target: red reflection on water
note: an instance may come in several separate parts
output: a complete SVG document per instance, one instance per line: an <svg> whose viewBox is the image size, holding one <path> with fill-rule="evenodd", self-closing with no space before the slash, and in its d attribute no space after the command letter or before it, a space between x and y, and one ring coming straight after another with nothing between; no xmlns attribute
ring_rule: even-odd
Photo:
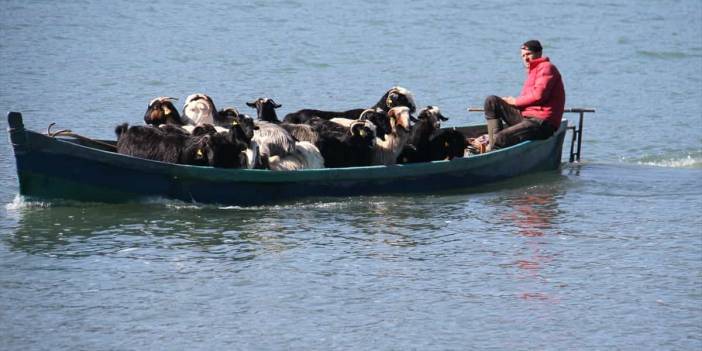
<svg viewBox="0 0 702 351"><path fill-rule="evenodd" d="M548 279L544 277L542 270L546 264L553 260L552 255L545 254L544 245L545 230L551 227L553 219L557 213L555 200L551 191L532 194L523 194L522 196L510 199L510 206L513 210L506 217L515 224L517 230L516 235L528 239L526 244L529 249L530 256L516 260L513 265L526 273L523 277L544 284L548 283ZM518 294L519 298L526 300L558 302L550 294L543 292L524 291Z"/></svg>
<svg viewBox="0 0 702 351"><path fill-rule="evenodd" d="M542 300L540 301L550 300L551 298L548 294L540 293L533 293L523 292L520 297L525 300Z"/></svg>
<svg viewBox="0 0 702 351"><path fill-rule="evenodd" d="M550 228L552 218L554 214L553 211L554 200L552 194L528 194L513 200L514 213L509 216L515 223L519 229L519 235L527 237L540 237L544 235L543 229Z"/></svg>
<svg viewBox="0 0 702 351"><path fill-rule="evenodd" d="M530 261L526 260L518 260L514 263L516 263L517 267L521 269L532 270L536 270L540 269L540 265L539 262Z"/></svg>

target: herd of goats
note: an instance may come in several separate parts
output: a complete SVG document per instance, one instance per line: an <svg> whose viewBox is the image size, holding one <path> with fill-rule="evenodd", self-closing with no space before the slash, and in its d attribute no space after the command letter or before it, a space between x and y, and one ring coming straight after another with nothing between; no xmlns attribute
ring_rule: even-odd
<svg viewBox="0 0 702 351"><path fill-rule="evenodd" d="M393 87L385 93L377 103L369 108L336 112L305 109L288 114L281 122L274 111L281 106L268 97L245 103L258 112L256 120L231 107L217 111L211 97L204 94L194 94L187 97L181 115L173 104L174 98L160 97L151 100L144 117L145 126L130 126L126 123L117 126L117 153L170 163L229 168L287 170L384 165L451 159L477 152L465 135L452 128L440 129L440 123L447 120L436 106L427 106L414 117L416 106L412 93L401 87Z"/></svg>

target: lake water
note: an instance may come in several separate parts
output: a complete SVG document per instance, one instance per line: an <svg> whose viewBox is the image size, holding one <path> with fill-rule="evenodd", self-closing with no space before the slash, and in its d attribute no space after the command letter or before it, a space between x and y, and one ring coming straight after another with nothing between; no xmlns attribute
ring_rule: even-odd
<svg viewBox="0 0 702 351"><path fill-rule="evenodd" d="M254 208L225 207L164 201L124 205L36 202L19 197L14 158L6 133L0 133L0 214L0 343L2 350L469 350L698 350L702 348L702 35L702 3L696 0L664 1L485 2L417 1L316 1L188 2L152 1L148 3L90 1L3 1L0 12L0 111L22 111L28 129L45 130L51 121L84 135L111 139L119 122L141 123L148 100L161 94L183 98L198 91L211 95L218 107L233 106L253 115L244 103L264 95L282 104L280 115L303 108L342 109L370 106L390 87L399 84L413 91L420 106L439 105L452 126L482 123L482 114L465 112L468 106L480 106L486 94L516 95L525 76L519 60L519 44L537 37L564 77L568 107L596 107L597 113L586 116L582 163L564 164L559 171L535 174L471 191L425 195L314 199Z"/></svg>

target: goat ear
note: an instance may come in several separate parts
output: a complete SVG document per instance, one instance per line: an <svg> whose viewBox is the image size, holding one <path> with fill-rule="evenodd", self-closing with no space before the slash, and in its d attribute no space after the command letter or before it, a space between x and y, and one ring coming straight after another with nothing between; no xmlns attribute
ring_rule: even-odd
<svg viewBox="0 0 702 351"><path fill-rule="evenodd" d="M438 117L439 120L443 121L447 121L449 120L446 116L445 118L442 114L439 114Z"/></svg>
<svg viewBox="0 0 702 351"><path fill-rule="evenodd" d="M252 108L256 108L256 104L257 100L253 100L255 101L247 102L246 101L246 105Z"/></svg>
<svg viewBox="0 0 702 351"><path fill-rule="evenodd" d="M417 118L411 115L409 115L409 119L410 121L415 123L419 121Z"/></svg>
<svg viewBox="0 0 702 351"><path fill-rule="evenodd" d="M268 100L271 102L274 108L278 108L282 107L282 105L277 103L272 99Z"/></svg>
<svg viewBox="0 0 702 351"><path fill-rule="evenodd" d="M163 111L164 115L168 115L172 113L175 109L171 102L165 102L161 104L161 110Z"/></svg>

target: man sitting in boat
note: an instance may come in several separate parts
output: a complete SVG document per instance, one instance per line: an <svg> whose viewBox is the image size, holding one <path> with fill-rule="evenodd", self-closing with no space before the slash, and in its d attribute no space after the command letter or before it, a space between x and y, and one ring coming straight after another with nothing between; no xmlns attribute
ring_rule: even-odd
<svg viewBox="0 0 702 351"><path fill-rule="evenodd" d="M486 151L513 145L525 140L536 139L545 139L549 137L559 128L565 106L565 95L564 86L558 69L550 61L548 57L542 57L542 46L538 40L530 40L521 45L521 58L527 72L527 77L520 94L516 97L509 97L488 96L485 101L484 108L488 131L488 143ZM503 121L508 127L503 127Z"/></svg>

